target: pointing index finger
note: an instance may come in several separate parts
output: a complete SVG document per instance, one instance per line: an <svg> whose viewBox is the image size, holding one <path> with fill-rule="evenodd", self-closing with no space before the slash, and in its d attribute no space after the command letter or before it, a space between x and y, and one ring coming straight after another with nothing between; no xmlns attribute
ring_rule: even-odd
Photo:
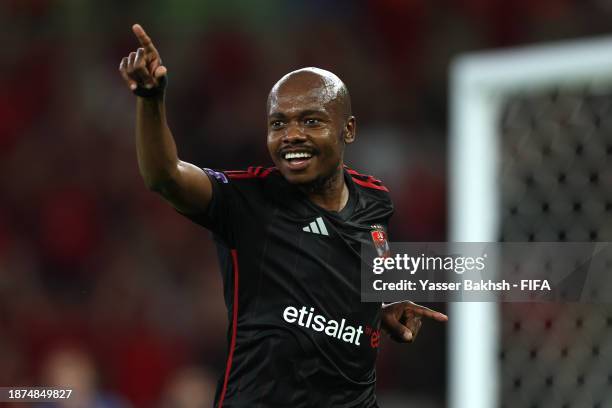
<svg viewBox="0 0 612 408"><path fill-rule="evenodd" d="M134 24L132 28L133 32L139 41L142 46L148 51L155 50L155 48L150 37L148 36L142 27L138 24Z"/></svg>
<svg viewBox="0 0 612 408"><path fill-rule="evenodd" d="M448 321L448 317L444 314L433 310L423 306L412 303L411 307L409 309L415 313L419 315L434 319L435 320L443 322Z"/></svg>

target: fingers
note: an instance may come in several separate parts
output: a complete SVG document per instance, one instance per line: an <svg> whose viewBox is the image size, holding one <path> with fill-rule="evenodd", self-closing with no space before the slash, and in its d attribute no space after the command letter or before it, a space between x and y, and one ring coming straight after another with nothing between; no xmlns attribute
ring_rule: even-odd
<svg viewBox="0 0 612 408"><path fill-rule="evenodd" d="M448 321L448 316L442 313L435 311L424 306L419 305L412 302L408 302L408 308L416 314L436 320L442 322Z"/></svg>
<svg viewBox="0 0 612 408"><path fill-rule="evenodd" d="M154 75L155 79L159 80L159 79L167 74L167 71L166 67L162 66L158 66L155 70Z"/></svg>
<svg viewBox="0 0 612 408"><path fill-rule="evenodd" d="M414 336L412 331L398 320L390 318L385 318L385 329L393 339L397 341L404 342L410 342L413 340Z"/></svg>
<svg viewBox="0 0 612 408"><path fill-rule="evenodd" d="M133 74L135 78L139 84L143 84L145 88L150 89L156 84L148 69L147 64L147 60L145 54L145 50L139 47L135 55L133 66Z"/></svg>
<svg viewBox="0 0 612 408"><path fill-rule="evenodd" d="M136 52L131 52L128 56L128 73L132 73L134 67L134 63L136 55Z"/></svg>
<svg viewBox="0 0 612 408"><path fill-rule="evenodd" d="M422 325L422 318L425 317L434 319L440 321L448 321L448 316L423 306L407 301L384 305L382 316L382 326L390 335L393 339L399 342L410 342L414 341L420 330Z"/></svg>
<svg viewBox="0 0 612 408"><path fill-rule="evenodd" d="M410 342L414 339L414 334L410 329L399 322L390 322L389 327L390 330L389 333L392 337L399 341Z"/></svg>
<svg viewBox="0 0 612 408"><path fill-rule="evenodd" d="M119 70L121 74L122 77L128 86L132 91L136 89L137 85L135 81L130 78L127 72L128 62L128 57L124 57L121 61L120 63Z"/></svg>
<svg viewBox="0 0 612 408"><path fill-rule="evenodd" d="M153 44L151 39L146 33L142 27L138 24L134 24L132 27L133 32L137 38L143 48L148 52L152 52L157 53L157 51Z"/></svg>
<svg viewBox="0 0 612 408"><path fill-rule="evenodd" d="M123 58L120 64L119 69L124 80L128 86L132 91L139 87L150 89L156 86L156 80L149 72L147 65L147 60L144 48L138 48L137 52L131 52L128 57ZM165 69L161 72L166 73ZM156 69L158 72L160 67Z"/></svg>
<svg viewBox="0 0 612 408"><path fill-rule="evenodd" d="M161 84L165 84L165 81L161 81L162 77L167 76L167 68L161 65L161 59L157 51L150 38L139 24L134 24L132 29L141 45L136 52L130 53L128 57L122 59L119 69L124 80L130 89L133 91L139 88L153 89Z"/></svg>
<svg viewBox="0 0 612 408"><path fill-rule="evenodd" d="M412 342L415 339L422 325L422 319L421 315L414 314L411 310L406 310L403 315L399 322L409 329L412 334Z"/></svg>
<svg viewBox="0 0 612 408"><path fill-rule="evenodd" d="M143 66L136 66L136 59L139 52L131 52L128 57L128 65L127 72L129 77L135 81L140 86L144 86L147 82L148 78L148 73L143 71Z"/></svg>
<svg viewBox="0 0 612 408"><path fill-rule="evenodd" d="M416 338L421 328L422 324L422 321L423 320L419 319L415 321L415 326L412 330L411 328L412 336L412 340L413 342Z"/></svg>

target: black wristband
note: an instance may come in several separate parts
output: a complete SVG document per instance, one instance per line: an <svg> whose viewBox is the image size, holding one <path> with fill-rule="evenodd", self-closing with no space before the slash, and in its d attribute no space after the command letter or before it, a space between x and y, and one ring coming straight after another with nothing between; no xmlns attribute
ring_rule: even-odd
<svg viewBox="0 0 612 408"><path fill-rule="evenodd" d="M142 87L138 86L137 88L132 91L136 96L148 98L151 97L156 97L160 95L164 92L167 85L167 75L163 75L159 80L158 86L149 89Z"/></svg>

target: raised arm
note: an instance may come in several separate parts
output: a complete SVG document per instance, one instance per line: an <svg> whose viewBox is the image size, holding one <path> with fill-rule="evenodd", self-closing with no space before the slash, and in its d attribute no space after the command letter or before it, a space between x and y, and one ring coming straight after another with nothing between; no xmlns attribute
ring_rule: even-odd
<svg viewBox="0 0 612 408"><path fill-rule="evenodd" d="M164 98L167 69L162 64L160 56L152 41L140 25L136 24L131 28L142 46L121 60L119 70L129 89L137 95L136 122L136 145L139 169L146 185L150 190L158 192L179 211L189 214L205 211L212 197L212 185L206 174L199 168L178 158L175 141L167 123Z"/></svg>

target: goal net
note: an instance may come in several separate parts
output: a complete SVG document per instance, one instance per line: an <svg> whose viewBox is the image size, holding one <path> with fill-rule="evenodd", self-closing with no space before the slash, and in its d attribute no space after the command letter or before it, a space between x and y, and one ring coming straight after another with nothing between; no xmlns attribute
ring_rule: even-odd
<svg viewBox="0 0 612 408"><path fill-rule="evenodd" d="M556 242L612 241L612 37L461 56L451 71L450 206L450 240L458 242ZM450 306L449 368L449 406L453 408L532 407L579 408L612 406L612 304L590 303L455 303Z"/></svg>

